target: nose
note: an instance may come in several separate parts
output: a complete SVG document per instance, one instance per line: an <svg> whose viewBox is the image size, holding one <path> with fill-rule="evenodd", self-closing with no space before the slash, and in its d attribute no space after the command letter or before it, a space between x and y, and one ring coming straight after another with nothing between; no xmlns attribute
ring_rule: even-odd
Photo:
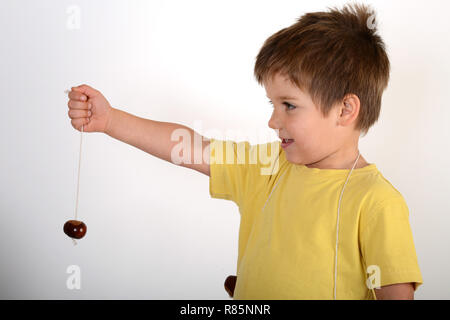
<svg viewBox="0 0 450 320"><path fill-rule="evenodd" d="M281 122L278 116L276 116L276 114L275 109L272 113L270 120L269 118L268 126L273 129L280 129L281 125Z"/></svg>

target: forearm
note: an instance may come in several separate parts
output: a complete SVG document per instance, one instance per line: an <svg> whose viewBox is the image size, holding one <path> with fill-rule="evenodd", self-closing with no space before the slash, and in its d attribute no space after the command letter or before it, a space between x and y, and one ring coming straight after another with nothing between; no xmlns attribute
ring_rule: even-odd
<svg viewBox="0 0 450 320"><path fill-rule="evenodd" d="M116 139L126 143L146 152L161 159L174 163L174 159L172 159L172 151L175 146L180 143L179 137L175 137L173 142L171 137L174 131L178 129L183 129L184 135L189 134L193 146L194 131L187 127L179 124L167 122L161 122L138 117L121 110L113 108L111 112L110 120L106 128L105 133L110 136ZM184 154L180 152L180 157Z"/></svg>

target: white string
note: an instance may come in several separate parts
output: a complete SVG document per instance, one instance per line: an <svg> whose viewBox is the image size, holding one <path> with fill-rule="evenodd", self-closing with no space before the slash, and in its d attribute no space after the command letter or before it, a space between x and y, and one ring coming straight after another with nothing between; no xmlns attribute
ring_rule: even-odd
<svg viewBox="0 0 450 320"><path fill-rule="evenodd" d="M337 273L337 263L338 249L338 245L339 225L339 221L340 205L343 193L348 180L360 156L360 152L358 151L359 153L357 158L344 184L340 197L339 201L337 217L336 236L336 240L335 259L335 266L334 285L334 300L336 300L336 293Z"/></svg>
<svg viewBox="0 0 450 320"><path fill-rule="evenodd" d="M341 193L338 206L337 220L336 235L336 239L335 260L335 266L334 287L334 300L336 300L336 294L337 264L338 243L339 225L340 204L345 187L350 176L360 157L360 153L358 149L358 156L345 182L342 190ZM284 175L284 173L277 182L276 184L269 195L269 196L264 205L262 211L263 212L266 205L281 179Z"/></svg>
<svg viewBox="0 0 450 320"><path fill-rule="evenodd" d="M272 190L270 194L263 207L262 211L263 211L272 194L276 188L278 184L279 183L286 172L286 170L277 182L273 189Z"/></svg>
<svg viewBox="0 0 450 320"><path fill-rule="evenodd" d="M84 125L82 125L80 135L80 146L79 159L78 176L77 188L76 201L75 216L75 220L77 220L78 201L79 195L79 185L80 173L81 159L82 145L83 129Z"/></svg>
<svg viewBox="0 0 450 320"><path fill-rule="evenodd" d="M81 160L82 144L82 140L84 129L84 125L82 125L80 135L80 143L79 162L78 172L77 187L76 199L75 216L75 220L77 220L78 203L79 195L79 186L80 174ZM76 239L71 238L73 242L74 245L77 245L77 242L74 240ZM67 94L71 91L69 90L68 90L63 91Z"/></svg>
<svg viewBox="0 0 450 320"><path fill-rule="evenodd" d="M77 220L78 203L79 195L79 188L80 172L81 162L82 144L82 140L84 128L84 125L82 125L80 135L80 143L79 162L78 172L77 189L76 201L75 216L75 220ZM75 245L77 245L77 242L72 238L74 246Z"/></svg>

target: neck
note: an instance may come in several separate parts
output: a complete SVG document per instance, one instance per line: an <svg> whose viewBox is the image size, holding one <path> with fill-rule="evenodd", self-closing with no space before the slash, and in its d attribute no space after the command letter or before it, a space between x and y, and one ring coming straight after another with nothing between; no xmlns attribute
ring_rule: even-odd
<svg viewBox="0 0 450 320"><path fill-rule="evenodd" d="M330 154L318 161L310 164L305 164L305 166L309 168L328 169L352 169L353 165L354 165L359 153L358 147L357 145L353 147L345 149L341 149ZM355 169L361 168L367 166L368 164L361 154L354 168Z"/></svg>

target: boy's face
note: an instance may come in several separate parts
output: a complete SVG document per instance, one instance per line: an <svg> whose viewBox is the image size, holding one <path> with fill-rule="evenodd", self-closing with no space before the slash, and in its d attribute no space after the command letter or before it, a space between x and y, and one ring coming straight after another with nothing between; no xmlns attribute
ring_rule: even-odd
<svg viewBox="0 0 450 320"><path fill-rule="evenodd" d="M287 78L277 74L274 78L263 83L268 97L272 102L274 109L268 124L271 129L278 129L278 134L280 138L284 138L295 139L292 143L285 148L286 159L292 163L299 164L312 164L321 160L332 154L341 148L344 140L343 133L339 128L337 123L339 116L340 109L335 107L330 112L327 118L324 117L313 102L309 94L301 90Z"/></svg>

